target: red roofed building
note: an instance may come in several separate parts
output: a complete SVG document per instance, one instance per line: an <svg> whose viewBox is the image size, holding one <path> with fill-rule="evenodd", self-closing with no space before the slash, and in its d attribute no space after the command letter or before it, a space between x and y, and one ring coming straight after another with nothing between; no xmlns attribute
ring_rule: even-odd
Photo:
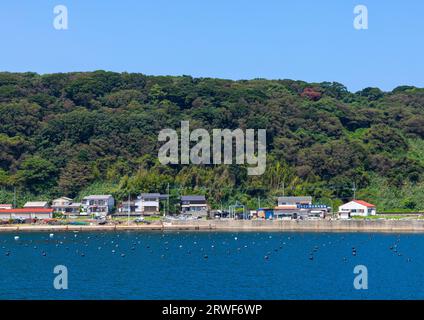
<svg viewBox="0 0 424 320"><path fill-rule="evenodd" d="M339 207L339 214L340 218L347 219L351 218L353 216L364 216L364 217L372 215L376 215L376 206L365 201L361 200L353 200Z"/></svg>
<svg viewBox="0 0 424 320"><path fill-rule="evenodd" d="M0 219L4 220L15 219L48 219L53 217L53 209L47 208L20 208L18 209L0 209Z"/></svg>

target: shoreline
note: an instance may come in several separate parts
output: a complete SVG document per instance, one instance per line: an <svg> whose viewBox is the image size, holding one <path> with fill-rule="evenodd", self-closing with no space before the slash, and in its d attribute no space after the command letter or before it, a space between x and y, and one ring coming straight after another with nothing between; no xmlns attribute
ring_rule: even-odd
<svg viewBox="0 0 424 320"><path fill-rule="evenodd" d="M67 225L14 225L0 226L0 233L11 232L78 232L101 231L109 232L114 231L205 231L262 232L278 231L283 232L369 232L396 233L424 233L424 220L309 220L301 221L291 220L287 221L279 220L272 221L256 220L196 220L190 221L156 222L151 224L133 225L89 225L85 226Z"/></svg>

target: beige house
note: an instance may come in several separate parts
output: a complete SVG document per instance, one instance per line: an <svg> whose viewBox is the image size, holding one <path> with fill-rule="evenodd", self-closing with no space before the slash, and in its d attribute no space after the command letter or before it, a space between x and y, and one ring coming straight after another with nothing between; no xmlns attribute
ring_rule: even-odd
<svg viewBox="0 0 424 320"><path fill-rule="evenodd" d="M75 203L74 204L73 199L66 197L63 197L55 199L52 202L52 207L54 211L60 213L70 215L76 215L80 214L81 209L82 205L81 203Z"/></svg>

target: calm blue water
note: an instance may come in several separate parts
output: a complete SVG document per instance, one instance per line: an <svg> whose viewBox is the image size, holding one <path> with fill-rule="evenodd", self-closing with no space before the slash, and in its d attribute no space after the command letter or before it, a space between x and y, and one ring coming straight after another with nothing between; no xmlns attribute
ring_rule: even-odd
<svg viewBox="0 0 424 320"><path fill-rule="evenodd" d="M94 233L56 233L51 240L48 233L19 233L20 240L14 240L15 234L0 234L0 299L6 299L424 299L424 235L414 234L372 234L251 232L247 233L213 232L144 232ZM365 265L368 269L368 290L355 290L353 286L354 277L353 270L356 265ZM53 270L56 265L65 265L68 269L68 290L56 290L53 286L54 275ZM352 253L353 246L356 250L356 257Z"/></svg>

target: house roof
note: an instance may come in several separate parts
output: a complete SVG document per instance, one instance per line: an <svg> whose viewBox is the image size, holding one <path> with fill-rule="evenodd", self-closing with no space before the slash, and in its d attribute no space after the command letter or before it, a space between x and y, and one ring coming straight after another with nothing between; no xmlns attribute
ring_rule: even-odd
<svg viewBox="0 0 424 320"><path fill-rule="evenodd" d="M53 211L53 209L49 208L19 208L17 209L0 209L0 213L52 213Z"/></svg>
<svg viewBox="0 0 424 320"><path fill-rule="evenodd" d="M367 207L375 207L375 205L373 204L371 204L362 200L353 200L353 202L355 202L359 204L363 205Z"/></svg>
<svg viewBox="0 0 424 320"><path fill-rule="evenodd" d="M206 201L206 199L204 195L189 195L185 196L181 196L181 201Z"/></svg>
<svg viewBox="0 0 424 320"><path fill-rule="evenodd" d="M155 198L164 199L168 198L168 195L166 195L158 193L141 193L139 197L142 198Z"/></svg>
<svg viewBox="0 0 424 320"><path fill-rule="evenodd" d="M25 203L24 208L41 207L46 207L48 203L44 201L32 201L34 202L29 202Z"/></svg>
<svg viewBox="0 0 424 320"><path fill-rule="evenodd" d="M80 203L68 203L70 204L61 205L57 205L57 206L54 205L51 207L56 208L69 208L80 207L83 205Z"/></svg>
<svg viewBox="0 0 424 320"><path fill-rule="evenodd" d="M66 206L71 207L81 207L82 205L82 203L76 202L75 203L71 203L68 205Z"/></svg>
<svg viewBox="0 0 424 320"><path fill-rule="evenodd" d="M87 196L82 199L89 200L106 200L112 197L112 195L89 195L91 196Z"/></svg>
<svg viewBox="0 0 424 320"><path fill-rule="evenodd" d="M295 202L306 201L310 202L312 201L312 197L310 196L281 196L283 197L278 197L278 201L283 202Z"/></svg>
<svg viewBox="0 0 424 320"><path fill-rule="evenodd" d="M72 199L67 197L62 197L52 200L54 201L58 201L63 200L72 201Z"/></svg>
<svg viewBox="0 0 424 320"><path fill-rule="evenodd" d="M158 193L141 193L140 196L143 197L158 197L162 194Z"/></svg>

